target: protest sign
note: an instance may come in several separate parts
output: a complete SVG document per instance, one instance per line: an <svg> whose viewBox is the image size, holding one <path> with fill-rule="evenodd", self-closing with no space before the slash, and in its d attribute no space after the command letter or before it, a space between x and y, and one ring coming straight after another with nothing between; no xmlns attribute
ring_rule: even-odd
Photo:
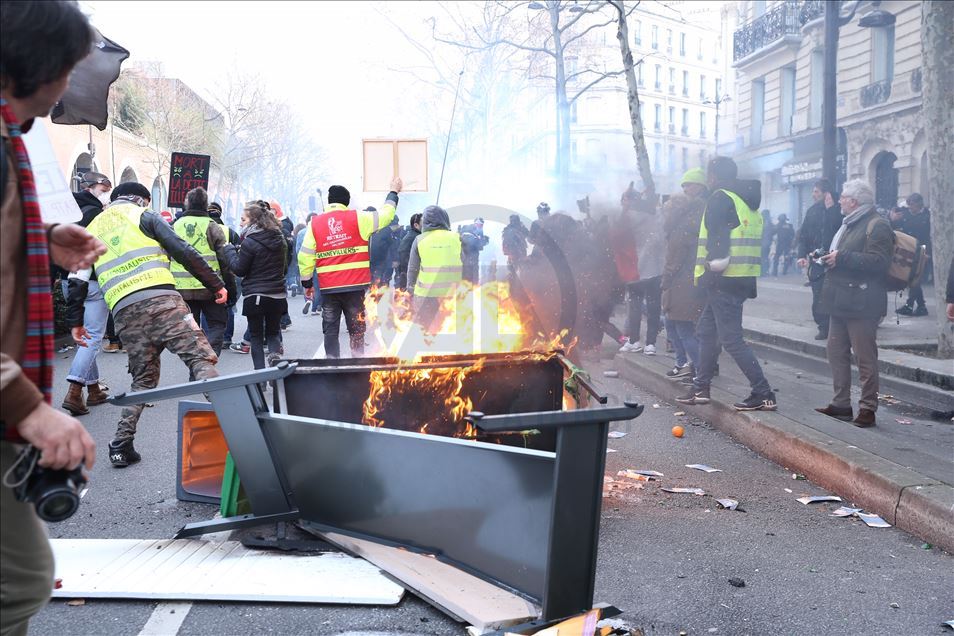
<svg viewBox="0 0 954 636"><path fill-rule="evenodd" d="M428 143L426 139L366 139L362 141L363 159L363 192L385 192L390 190L390 180L397 175L403 179L403 192L426 192L428 188Z"/></svg>
<svg viewBox="0 0 954 636"><path fill-rule="evenodd" d="M69 187L69 183L63 174L48 135L45 121L37 117L32 128L23 137L30 159L38 201L43 220L47 223L74 223L79 221L82 215Z"/></svg>
<svg viewBox="0 0 954 636"><path fill-rule="evenodd" d="M192 189L200 187L208 189L211 157L207 155L173 152L171 160L168 202L168 207L183 208L186 194Z"/></svg>

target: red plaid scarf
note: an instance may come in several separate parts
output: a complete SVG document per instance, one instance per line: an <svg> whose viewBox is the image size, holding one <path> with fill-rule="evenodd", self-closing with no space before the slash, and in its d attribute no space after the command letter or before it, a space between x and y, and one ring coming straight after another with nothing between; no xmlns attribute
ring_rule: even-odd
<svg viewBox="0 0 954 636"><path fill-rule="evenodd" d="M16 162L24 222L28 273L27 316L27 334L23 356L19 363L24 373L43 393L47 403L51 403L54 347L53 336L53 310L46 229L42 220L29 157L21 135L19 123L5 100L0 99L0 112L9 132L11 145ZM8 430L4 427L3 438L9 441L20 441L15 428Z"/></svg>

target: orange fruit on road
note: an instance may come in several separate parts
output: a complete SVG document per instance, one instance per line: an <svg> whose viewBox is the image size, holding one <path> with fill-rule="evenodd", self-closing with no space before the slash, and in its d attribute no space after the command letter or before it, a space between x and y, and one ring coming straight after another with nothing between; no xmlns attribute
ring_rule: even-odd
<svg viewBox="0 0 954 636"><path fill-rule="evenodd" d="M677 425L672 428L672 435L678 438L682 438L684 434L684 430L682 426Z"/></svg>

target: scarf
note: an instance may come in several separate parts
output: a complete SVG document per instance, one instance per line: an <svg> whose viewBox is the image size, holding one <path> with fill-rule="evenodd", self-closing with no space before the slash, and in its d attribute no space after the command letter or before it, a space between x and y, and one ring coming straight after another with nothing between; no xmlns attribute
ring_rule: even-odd
<svg viewBox="0 0 954 636"><path fill-rule="evenodd" d="M842 224L834 236L829 247L830 252L838 249L838 245L841 239L848 227L858 222L873 206L872 204L865 204L860 206L854 211L843 218Z"/></svg>
<svg viewBox="0 0 954 636"><path fill-rule="evenodd" d="M25 231L25 243L27 258L27 329L23 356L19 363L23 372L42 392L47 403L51 403L53 366L53 308L50 281L49 256L46 229L42 220L29 157L21 135L21 129L19 124L5 100L0 99L0 112L9 131L11 145L16 163ZM4 431L4 439L15 438L16 430Z"/></svg>

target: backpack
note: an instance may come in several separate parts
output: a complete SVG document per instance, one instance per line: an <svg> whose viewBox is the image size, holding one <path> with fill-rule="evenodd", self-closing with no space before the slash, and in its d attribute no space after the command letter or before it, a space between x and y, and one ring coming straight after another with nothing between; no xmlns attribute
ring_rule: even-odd
<svg viewBox="0 0 954 636"><path fill-rule="evenodd" d="M894 239L894 246L891 262L885 281L887 292L898 292L918 284L927 264L926 245L919 245L915 237L893 229ZM869 236L874 225L881 217L877 216L868 223L867 234Z"/></svg>

